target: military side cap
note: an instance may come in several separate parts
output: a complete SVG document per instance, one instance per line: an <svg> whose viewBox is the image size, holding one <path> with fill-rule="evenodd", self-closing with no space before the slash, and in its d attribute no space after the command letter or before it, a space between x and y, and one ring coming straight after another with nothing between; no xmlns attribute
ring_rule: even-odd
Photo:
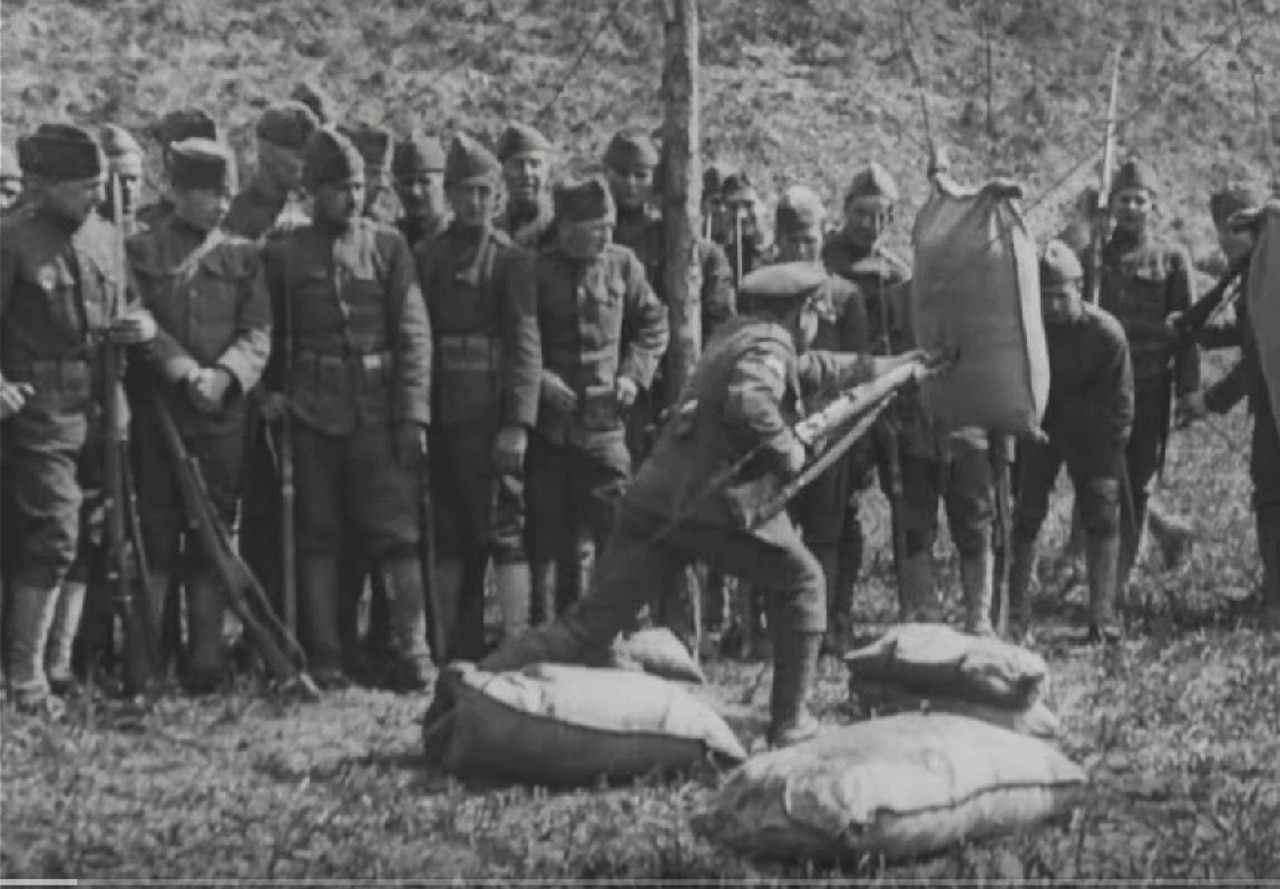
<svg viewBox="0 0 1280 889"><path fill-rule="evenodd" d="M778 233L786 233L804 231L821 225L826 215L825 207L816 192L806 186L796 185L786 189L779 198L775 212L775 227Z"/></svg>
<svg viewBox="0 0 1280 889"><path fill-rule="evenodd" d="M722 165L716 163L712 163L705 166L703 174L703 192L705 197L719 197L726 178L730 175Z"/></svg>
<svg viewBox="0 0 1280 889"><path fill-rule="evenodd" d="M43 124L32 134L21 138L18 142L19 165L24 172L57 180L70 181L93 178L103 175L105 159L98 144L89 132L73 124Z"/></svg>
<svg viewBox="0 0 1280 889"><path fill-rule="evenodd" d="M414 132L406 139L397 142L394 149L392 161L392 171L394 176L398 178L410 176L420 173L443 172L446 165L446 158L443 146L440 140L433 136L428 136L420 132Z"/></svg>
<svg viewBox="0 0 1280 889"><path fill-rule="evenodd" d="M389 130L363 123L349 126L339 126L338 130L350 140L364 160L368 172L376 171L384 175L390 167L393 138Z"/></svg>
<svg viewBox="0 0 1280 889"><path fill-rule="evenodd" d="M331 96L318 84L311 80L303 80L294 86L289 95L289 99L304 104L316 117L318 125L322 126L331 123L335 117L335 104Z"/></svg>
<svg viewBox="0 0 1280 889"><path fill-rule="evenodd" d="M193 138L217 140L218 136L216 123L208 113L199 108L183 108L167 112L155 126L155 137L162 147L166 148L174 143Z"/></svg>
<svg viewBox="0 0 1280 889"><path fill-rule="evenodd" d="M650 134L640 127L628 127L615 134L607 147L603 160L605 166L612 169L627 169L639 167L652 168L657 166L660 156L656 145Z"/></svg>
<svg viewBox="0 0 1280 889"><path fill-rule="evenodd" d="M132 155L141 157L143 153L141 147L131 133L119 126L112 124L107 124L101 130L99 136L100 143L106 156L111 159Z"/></svg>
<svg viewBox="0 0 1280 889"><path fill-rule="evenodd" d="M497 158L503 163L514 157L531 154L550 154L553 150L552 144L534 127L520 123L511 123L499 138L497 145Z"/></svg>
<svg viewBox="0 0 1280 889"><path fill-rule="evenodd" d="M1053 240L1046 245L1039 264L1041 290L1059 288L1065 284L1080 281L1084 274L1083 268L1075 252L1065 243L1059 240Z"/></svg>
<svg viewBox="0 0 1280 889"><path fill-rule="evenodd" d="M830 277L822 266L811 262L790 262L768 266L752 272L741 279L740 296L751 300L769 302L807 299L828 285Z"/></svg>
<svg viewBox="0 0 1280 889"><path fill-rule="evenodd" d="M486 148L475 139L465 134L458 134L449 149L445 167L445 181L447 185L453 185L476 181L490 179L499 173L500 165L496 157Z"/></svg>
<svg viewBox="0 0 1280 889"><path fill-rule="evenodd" d="M356 180L363 180L365 164L363 157L347 137L333 127L324 127L314 131L308 138L303 149L303 180L309 189L314 190L319 187Z"/></svg>
<svg viewBox="0 0 1280 889"><path fill-rule="evenodd" d="M1237 212L1261 206L1265 201L1265 194L1259 189L1245 183L1231 183L1210 196L1210 211L1215 224L1220 225L1225 223Z"/></svg>
<svg viewBox="0 0 1280 889"><path fill-rule="evenodd" d="M307 143L309 138L320 126L315 114L304 104L296 101L287 101L272 105L265 110L259 119L254 132L260 140L289 150L302 150Z"/></svg>
<svg viewBox="0 0 1280 889"><path fill-rule="evenodd" d="M898 201L900 194L896 182L887 169L877 162L871 161L867 167L855 175L846 193L845 202L855 198L866 197L878 197L890 201Z"/></svg>
<svg viewBox="0 0 1280 889"><path fill-rule="evenodd" d="M0 179L21 179L22 173L15 152L7 145L2 145L0 148Z"/></svg>
<svg viewBox="0 0 1280 889"><path fill-rule="evenodd" d="M1153 167L1141 159L1132 158L1124 161L1117 170L1112 185L1112 193L1117 193L1122 190L1132 188L1146 189L1155 194L1159 189L1159 182Z"/></svg>
<svg viewBox="0 0 1280 889"><path fill-rule="evenodd" d="M740 171L729 174L725 177L721 186L721 196L723 200L741 202L758 200L758 195L754 185L746 172Z"/></svg>
<svg viewBox="0 0 1280 889"><path fill-rule="evenodd" d="M230 186L234 173L234 160L228 148L221 143L207 138L194 137L170 145L170 179L175 187L187 189L218 189Z"/></svg>
<svg viewBox="0 0 1280 889"><path fill-rule="evenodd" d="M555 218L559 221L570 223L601 222L614 220L616 216L616 208L610 191L606 183L597 176L581 182L558 185L554 190L553 195Z"/></svg>

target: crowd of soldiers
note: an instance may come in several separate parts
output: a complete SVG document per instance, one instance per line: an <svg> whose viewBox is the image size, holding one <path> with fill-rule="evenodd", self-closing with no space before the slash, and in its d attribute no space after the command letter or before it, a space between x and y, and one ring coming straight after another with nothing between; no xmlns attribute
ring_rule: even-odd
<svg viewBox="0 0 1280 889"><path fill-rule="evenodd" d="M165 641L192 693L222 688L230 668L220 579L190 533L159 423L166 411L201 469L220 521L238 530L240 552L280 607L287 559L296 567L297 619L311 674L323 689L360 681L411 691L429 686L438 663L465 658L496 669L543 659L588 660L645 607L675 623L676 597L704 596L707 631L729 629L725 575L737 576L766 600L775 668L770 738L788 744L813 731L804 704L827 629L846 626L865 550L858 503L877 477L895 505L894 557L902 619L940 618L932 561L940 499L958 552L965 631L993 633L995 477L1002 462L1016 466L1009 588L1014 635L1029 634L1037 539L1060 465L1072 475L1085 542L1092 636L1114 641L1175 396L1181 417L1226 410L1247 391L1255 416L1252 469L1268 616L1280 615L1280 451L1247 318L1203 343L1246 345L1240 368L1205 392L1196 341L1175 335L1173 322L1195 302L1187 253L1155 234L1155 172L1139 159L1122 164L1111 192L1114 226L1096 263L1087 244L1045 246L1039 269L1053 380L1042 440L1012 442L979 429L939 433L909 397L780 516L754 528L733 528L723 499L688 496L738 456L756 454L747 475L794 477L812 456L790 427L823 394L927 357L914 350L906 304L910 267L882 246L900 202L895 179L874 161L852 177L835 227L816 191L796 184L778 195L770 240L759 195L746 174L709 170L697 249L704 355L686 392L670 392L664 358L671 333L664 289L664 222L652 199L661 150L643 127L617 132L602 158L603 175L552 185L556 148L533 127L513 122L491 148L462 133L451 140L336 121L324 91L305 83L258 118L255 172L237 192L236 161L218 124L198 108L168 112L154 129L163 156L164 197L137 208L145 152L126 130L45 123L5 153L0 308L6 671L10 699L25 709L57 712L59 693L74 685L73 652L110 623L109 606L94 603L94 509L105 385L93 356L104 341L127 349L128 438L153 611L172 631ZM1235 186L1215 195L1211 207L1229 257L1250 248L1231 220L1260 197ZM297 547L283 555L279 520L286 445L292 474ZM487 653L484 604L490 588L502 613L503 645ZM1100 268L1098 305L1083 299Z"/></svg>

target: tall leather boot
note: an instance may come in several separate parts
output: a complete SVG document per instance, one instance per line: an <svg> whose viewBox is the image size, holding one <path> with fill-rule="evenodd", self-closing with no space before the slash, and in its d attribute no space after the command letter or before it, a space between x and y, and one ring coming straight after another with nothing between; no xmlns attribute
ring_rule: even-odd
<svg viewBox="0 0 1280 889"><path fill-rule="evenodd" d="M435 565L435 582L436 601L440 611L437 617L442 626L438 637L443 639L445 647L444 651L433 651L436 663L442 665L458 657L457 649L458 627L461 600L466 579L464 562L460 559L448 558L438 558Z"/></svg>
<svg viewBox="0 0 1280 889"><path fill-rule="evenodd" d="M775 748L791 746L818 735L821 726L808 709L807 703L816 675L823 634L798 632L778 625L783 622L775 620L773 634L773 669L768 736L769 745Z"/></svg>
<svg viewBox="0 0 1280 889"><path fill-rule="evenodd" d="M556 612L557 566L555 560L545 559L535 559L530 564L532 596L531 609L531 621L534 626L543 626L554 620Z"/></svg>
<svg viewBox="0 0 1280 889"><path fill-rule="evenodd" d="M834 546L810 547L821 565L825 582L828 631L824 636L824 649L834 652L838 649L847 626L847 608L842 609L842 604L840 593L840 555L838 547Z"/></svg>
<svg viewBox="0 0 1280 889"><path fill-rule="evenodd" d="M393 654L393 667L389 672L390 685L397 690L415 691L427 689L433 677L432 654L426 640L426 607L421 562L414 556L384 561L379 570L387 600L391 646Z"/></svg>
<svg viewBox="0 0 1280 889"><path fill-rule="evenodd" d="M1120 625L1116 617L1116 598L1119 585L1120 557L1121 544L1117 534L1105 535L1089 535L1086 539L1086 560L1090 605L1090 639L1109 642L1118 641L1122 635Z"/></svg>
<svg viewBox="0 0 1280 889"><path fill-rule="evenodd" d="M959 566L965 613L964 631L973 635L990 637L996 635L991 619L994 577L994 555L989 549L977 555L961 556Z"/></svg>
<svg viewBox="0 0 1280 889"><path fill-rule="evenodd" d="M75 681L72 666L73 647L81 621L86 596L87 584L81 581L68 581L63 583L58 593L55 615L51 625L47 645L45 665L47 678L54 694L63 694L70 690Z"/></svg>
<svg viewBox="0 0 1280 889"><path fill-rule="evenodd" d="M525 562L513 562L494 565L493 577L496 597L502 617L503 626L502 635L506 637L522 632L529 627L531 618L531 604L532 578L529 564Z"/></svg>
<svg viewBox="0 0 1280 889"><path fill-rule="evenodd" d="M1016 536L1013 537L1008 589L1009 611L1008 621L1010 640L1016 642L1023 642L1031 632L1032 622L1031 593L1032 579L1036 573L1037 542Z"/></svg>
<svg viewBox="0 0 1280 889"><path fill-rule="evenodd" d="M340 585L338 554L315 554L308 553L298 555L298 602L300 622L305 629L303 636L306 644L310 672L318 686L324 689L342 689L350 684L342 666L341 636L339 627L338 600Z"/></svg>
<svg viewBox="0 0 1280 889"><path fill-rule="evenodd" d="M898 573L899 615L900 622L931 621L937 618L934 596L931 553L926 550L904 558Z"/></svg>
<svg viewBox="0 0 1280 889"><path fill-rule="evenodd" d="M222 684L226 675L226 661L223 634L225 614L225 600L218 578L210 570L200 570L193 575L186 585L186 591L190 654L184 684L188 691L195 694L214 693Z"/></svg>
<svg viewBox="0 0 1280 889"><path fill-rule="evenodd" d="M45 657L50 629L55 619L58 602L59 588L42 588L15 584L8 591L10 598L6 612L9 657L7 674L10 694L16 706L21 710L29 712L43 712L55 718L63 711L62 703L52 696L45 671Z"/></svg>
<svg viewBox="0 0 1280 889"><path fill-rule="evenodd" d="M1259 517L1256 521L1258 543L1263 570L1262 591L1262 619L1265 627L1273 631L1280 631L1280 516Z"/></svg>

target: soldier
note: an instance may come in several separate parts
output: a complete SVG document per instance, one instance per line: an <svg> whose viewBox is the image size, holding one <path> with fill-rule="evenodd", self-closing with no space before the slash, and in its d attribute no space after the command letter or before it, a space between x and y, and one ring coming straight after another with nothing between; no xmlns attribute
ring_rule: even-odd
<svg viewBox="0 0 1280 889"><path fill-rule="evenodd" d="M534 283L533 257L493 225L501 171L498 160L475 140L461 134L451 146L444 179L454 219L445 233L420 245L415 255L433 332L435 363L432 376L431 483L437 518L436 582L449 648L441 657L475 660L484 654L485 567L492 556L496 592L506 635L527 628L530 618L530 574L524 543L525 517L523 465L529 430L536 423L542 364Z"/></svg>
<svg viewBox="0 0 1280 889"><path fill-rule="evenodd" d="M392 164L393 184L405 215L396 223L412 249L443 232L450 223L450 212L444 189L445 152L438 138L415 131L408 138L397 143L393 155Z"/></svg>
<svg viewBox="0 0 1280 889"><path fill-rule="evenodd" d="M1239 346L1242 350L1241 358L1230 370L1203 393L1193 393L1187 400L1183 413L1187 420L1199 419L1207 413L1224 414L1245 398L1253 418L1250 465L1258 549L1263 569L1261 605L1264 623L1274 630L1280 630L1280 437L1263 374L1258 343L1244 298L1236 302L1236 323L1225 328L1206 327L1197 336L1200 345L1207 348ZM1211 196L1210 207L1222 249L1229 263L1239 262L1253 250L1252 234L1246 226L1251 212L1264 204L1265 196L1262 192L1243 185L1231 185ZM1247 282L1242 278L1240 286L1247 289Z"/></svg>
<svg viewBox="0 0 1280 889"><path fill-rule="evenodd" d="M1090 606L1090 637L1112 642L1121 636L1115 610L1119 579L1120 525L1122 485L1128 440L1134 417L1134 384L1128 344L1122 326L1108 312L1082 299L1083 268L1069 246L1055 240L1046 247L1040 263L1041 298L1049 352L1051 388L1042 426L1048 441L1019 440L1017 457L1018 493L1014 514L1009 590L1011 632L1016 640L1028 634L1031 626L1030 584L1034 570L1037 539L1060 468L1065 463L1081 507L1086 536L1086 561Z"/></svg>
<svg viewBox="0 0 1280 889"><path fill-rule="evenodd" d="M257 169L251 181L235 197L223 223L223 229L255 241L261 239L275 227L294 192L301 186L302 150L307 138L319 126L316 117L306 105L294 100L269 106L259 119L255 129L257 140Z"/></svg>
<svg viewBox="0 0 1280 889"><path fill-rule="evenodd" d="M367 218L392 226L399 217L399 210L395 205L395 197L390 185L390 165L394 139L388 129L364 123L337 128L355 145L365 162L365 205L362 212Z"/></svg>
<svg viewBox="0 0 1280 889"><path fill-rule="evenodd" d="M774 662L768 739L776 746L791 745L814 735L819 727L806 708L826 620L821 569L785 511L757 525L735 519L735 498L773 489L801 472L810 455L790 427L799 417L798 403L805 392L867 381L901 362L918 360L916 355L891 360L807 351L823 315L829 278L821 269L807 263L765 267L743 281L743 315L728 322L710 343L682 395L681 406L620 504L618 527L604 551L589 593L552 626L533 630L506 643L478 665L485 670L509 670L539 661L601 663L615 634L635 625L636 615L656 590L665 588L695 559L759 585L770 596ZM708 481L753 452L755 456L727 486L715 487ZM448 684L441 682L425 727L449 707Z"/></svg>
<svg viewBox="0 0 1280 889"><path fill-rule="evenodd" d="M1195 299L1190 260L1182 248L1163 241L1152 232L1158 187L1154 170L1142 160L1130 159L1118 167L1109 202L1116 226L1102 250L1099 304L1123 325L1129 343L1134 375L1134 419L1126 456L1127 482L1122 501L1126 516L1122 538L1120 579L1122 604L1146 518L1148 496L1153 480L1162 467L1170 420L1171 394L1181 405L1200 388L1199 350L1193 341L1177 347L1166 328L1166 319L1171 313L1185 311ZM1092 247L1082 257L1086 278L1086 292L1091 292Z"/></svg>
<svg viewBox="0 0 1280 889"><path fill-rule="evenodd" d="M118 251L119 233L94 211L101 199L105 160L92 135L70 124L44 124L18 144L22 170L34 193L28 206L0 222L0 403L4 512L14 522L4 535L13 545L6 586L7 675L12 698L20 708L57 714L62 707L50 695L51 686L71 683L71 651L84 603L84 541L80 533L84 494L80 479L93 479L99 466L101 400L104 390L96 355L103 335L118 344L143 344L155 335L155 322L146 311L129 302ZM128 416L121 398L120 415Z"/></svg>
<svg viewBox="0 0 1280 889"><path fill-rule="evenodd" d="M100 132L100 142L108 163L108 177L117 187L108 189L105 200L99 208L104 219L120 221L125 227L127 234L131 234L137 225L136 211L139 200L143 173L143 153L141 147L129 132L115 125L106 125ZM120 208L113 207L113 198L118 193L122 204Z"/></svg>
<svg viewBox="0 0 1280 889"><path fill-rule="evenodd" d="M234 526L240 491L247 394L255 387L265 366L270 345L270 306L260 265L260 250L252 241L217 230L231 202L235 162L227 147L210 139L193 138L171 145L168 171L174 210L153 229L129 239L127 255L145 307L155 314L160 330L149 351L150 369L134 402L133 443L141 522L149 564L153 614L161 615L181 564L187 604L189 652L185 682L189 691L201 693L216 689L226 675L222 636L224 606L212 554L201 552L198 541L188 540L180 560L185 523L172 456L167 452L154 404L163 403L173 418L189 452L197 459L215 510L228 529Z"/></svg>
<svg viewBox="0 0 1280 889"><path fill-rule="evenodd" d="M803 531L805 543L819 560L826 582L828 616L834 643L842 638L851 614L853 585L856 581L861 528L846 526L852 516L856 521L857 510L848 504L858 495L851 483L849 459L838 462L792 501L792 516ZM793 186L780 194L775 213L775 234L778 263L807 262L821 267L826 212L818 195L806 186ZM868 353L870 345L868 319L863 295L857 287L832 274L828 287L833 317L821 321L813 345L816 349Z"/></svg>
<svg viewBox="0 0 1280 889"><path fill-rule="evenodd" d="M299 102L308 107L315 117L318 126L324 126L335 122L337 118L336 104L329 93L316 81L309 79L305 79L293 87L288 99Z"/></svg>
<svg viewBox="0 0 1280 889"><path fill-rule="evenodd" d="M22 173L15 154L8 145L0 146L0 215L7 214L18 207L23 191L23 184Z"/></svg>
<svg viewBox="0 0 1280 889"><path fill-rule="evenodd" d="M506 212L500 226L518 246L533 250L549 245L554 237L551 227L555 218L549 186L552 145L538 130L524 124L513 123L504 131L497 144L497 156L502 165L502 174L506 189Z"/></svg>
<svg viewBox="0 0 1280 889"><path fill-rule="evenodd" d="M206 112L197 108L185 108L167 112L155 126L155 137L160 147L165 182L170 181L170 149L173 144L192 138L219 140L217 125ZM140 225L147 228L154 227L173 210L173 202L168 195L162 194L157 200L138 209L137 218Z"/></svg>
<svg viewBox="0 0 1280 889"><path fill-rule="evenodd" d="M526 469L530 559L532 563L536 616L546 621L585 592L591 561L612 528L616 505L630 479L632 467L625 436L626 413L650 384L668 341L668 315L647 282L643 268L633 252L610 242L616 214L609 192L599 179L555 189L556 242L538 253L536 263L538 317L542 343L541 397L535 432L530 441Z"/></svg>
<svg viewBox="0 0 1280 889"><path fill-rule="evenodd" d="M314 221L270 240L263 260L274 308L274 344L262 409L269 421L288 409L293 418L299 560L300 615L315 680L326 687L344 686L339 619L339 547L350 534L373 560L387 590L395 661L389 679L397 688L421 688L431 668L426 636L423 576L418 553L419 527L416 475L426 450L425 427L429 419L430 335L426 312L407 245L399 233L362 217L364 161L351 143L337 131L326 127L309 136L304 151L303 180L315 203Z"/></svg>

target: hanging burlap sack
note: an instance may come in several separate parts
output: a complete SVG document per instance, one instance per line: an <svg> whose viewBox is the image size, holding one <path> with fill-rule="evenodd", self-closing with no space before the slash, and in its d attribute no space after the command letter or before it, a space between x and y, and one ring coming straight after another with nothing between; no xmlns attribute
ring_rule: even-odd
<svg viewBox="0 0 1280 889"><path fill-rule="evenodd" d="M868 721L827 732L812 741L752 758L732 773L708 812L692 819L695 832L713 842L752 857L817 860L855 860L866 854L896 861L930 855L967 840L979 840L1027 830L1075 805L1086 784L1084 771L1048 743L962 716L907 714Z"/></svg>
<svg viewBox="0 0 1280 889"><path fill-rule="evenodd" d="M680 771L711 759L727 765L743 762L747 754L727 724L715 711L675 684L646 673L555 664L535 664L517 672L490 674L469 665L452 667L454 705L441 765L453 774L555 786L589 786L602 778L618 782L646 774Z"/></svg>
<svg viewBox="0 0 1280 889"><path fill-rule="evenodd" d="M918 215L913 230L914 261L911 294L911 316L915 341L921 348L957 351L959 360L953 370L921 384L921 405L941 433L975 428L1011 435L1030 434L1038 430L1048 401L1049 363L1040 306L1036 247L1013 200L1022 194L1016 185L996 182L977 190L963 190L940 178Z"/></svg>

